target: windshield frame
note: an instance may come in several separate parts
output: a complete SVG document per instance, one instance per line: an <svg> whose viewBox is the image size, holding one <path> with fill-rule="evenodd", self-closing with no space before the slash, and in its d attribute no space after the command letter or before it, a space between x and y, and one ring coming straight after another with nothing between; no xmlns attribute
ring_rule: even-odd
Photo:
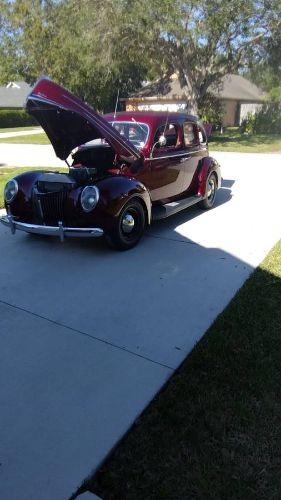
<svg viewBox="0 0 281 500"><path fill-rule="evenodd" d="M146 134L145 142L141 141L143 145L136 145L135 143L125 136L126 139L130 142L138 149L143 149L147 145L150 135L150 127L148 123L142 122L135 120L116 120L112 119L114 120L107 122L113 127L114 127L117 132L119 132L114 126L114 124L135 125L139 125L142 130L146 132L147 136Z"/></svg>

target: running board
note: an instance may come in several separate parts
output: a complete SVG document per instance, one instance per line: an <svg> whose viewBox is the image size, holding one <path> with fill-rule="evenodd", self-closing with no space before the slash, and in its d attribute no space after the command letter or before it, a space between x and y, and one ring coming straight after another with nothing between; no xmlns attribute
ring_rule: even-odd
<svg viewBox="0 0 281 500"><path fill-rule="evenodd" d="M152 209L152 219L155 220L163 219L168 217L197 203L204 198L201 196L192 196L187 198L172 202L167 203L163 205L155 205Z"/></svg>

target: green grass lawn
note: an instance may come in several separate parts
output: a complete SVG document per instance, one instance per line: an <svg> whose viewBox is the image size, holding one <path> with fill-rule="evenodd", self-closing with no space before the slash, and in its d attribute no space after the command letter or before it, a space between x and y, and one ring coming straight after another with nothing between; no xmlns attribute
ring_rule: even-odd
<svg viewBox="0 0 281 500"><path fill-rule="evenodd" d="M35 126L18 127L8 128L0 128L0 133L16 132L21 131L27 131L37 129L40 127L37 125L33 125Z"/></svg>
<svg viewBox="0 0 281 500"><path fill-rule="evenodd" d="M50 168L38 167L31 168L27 167L23 168L9 168L1 167L0 170L0 209L4 207L4 187L8 180L19 174L29 170L35 170L64 171L68 171L67 167L63 168Z"/></svg>
<svg viewBox="0 0 281 500"><path fill-rule="evenodd" d="M256 135L246 135L240 133L238 127L233 127L226 130L222 135L217 131L213 133L209 140L209 147L210 151L246 152L255 153L281 153L281 136ZM40 134L6 138L0 138L0 143L34 144L51 144L45 132ZM26 130L32 128L27 126ZM16 129L10 129L12 130L16 131Z"/></svg>
<svg viewBox="0 0 281 500"><path fill-rule="evenodd" d="M209 147L210 151L220 151L239 152L262 153L281 153L281 132L279 136L259 135L249 135L241 134L238 127L227 128L223 134L216 131L212 134L209 140Z"/></svg>
<svg viewBox="0 0 281 500"><path fill-rule="evenodd" d="M46 134L45 133L42 133L38 134L22 136L5 138L0 138L0 143L5 143L26 144L50 144L50 142Z"/></svg>
<svg viewBox="0 0 281 500"><path fill-rule="evenodd" d="M219 316L171 380L144 412L132 429L121 442L96 475L84 486L105 499L159 499L268 500L281 499L281 265L281 240L269 254L260 267L256 269L227 307Z"/></svg>

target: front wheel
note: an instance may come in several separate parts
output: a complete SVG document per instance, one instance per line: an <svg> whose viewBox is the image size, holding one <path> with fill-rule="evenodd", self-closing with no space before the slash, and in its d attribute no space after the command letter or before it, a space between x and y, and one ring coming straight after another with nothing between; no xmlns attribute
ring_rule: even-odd
<svg viewBox="0 0 281 500"><path fill-rule="evenodd" d="M120 214L115 227L110 233L106 235L106 239L111 246L119 250L127 250L134 247L138 243L142 236L145 228L145 213L142 204L137 200L131 200L125 205Z"/></svg>
<svg viewBox="0 0 281 500"><path fill-rule="evenodd" d="M206 193L207 195L199 204L200 207L206 210L212 208L214 204L216 196L217 188L217 179L215 173L211 173L208 178L207 180L206 187Z"/></svg>

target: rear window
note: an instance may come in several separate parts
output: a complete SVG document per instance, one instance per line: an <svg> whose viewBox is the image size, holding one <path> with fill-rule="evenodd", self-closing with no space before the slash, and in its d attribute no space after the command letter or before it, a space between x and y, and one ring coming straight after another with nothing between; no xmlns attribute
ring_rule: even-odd
<svg viewBox="0 0 281 500"><path fill-rule="evenodd" d="M186 146L196 145L198 142L196 126L195 124L187 122L185 122L183 126L184 135L184 139L185 145Z"/></svg>

